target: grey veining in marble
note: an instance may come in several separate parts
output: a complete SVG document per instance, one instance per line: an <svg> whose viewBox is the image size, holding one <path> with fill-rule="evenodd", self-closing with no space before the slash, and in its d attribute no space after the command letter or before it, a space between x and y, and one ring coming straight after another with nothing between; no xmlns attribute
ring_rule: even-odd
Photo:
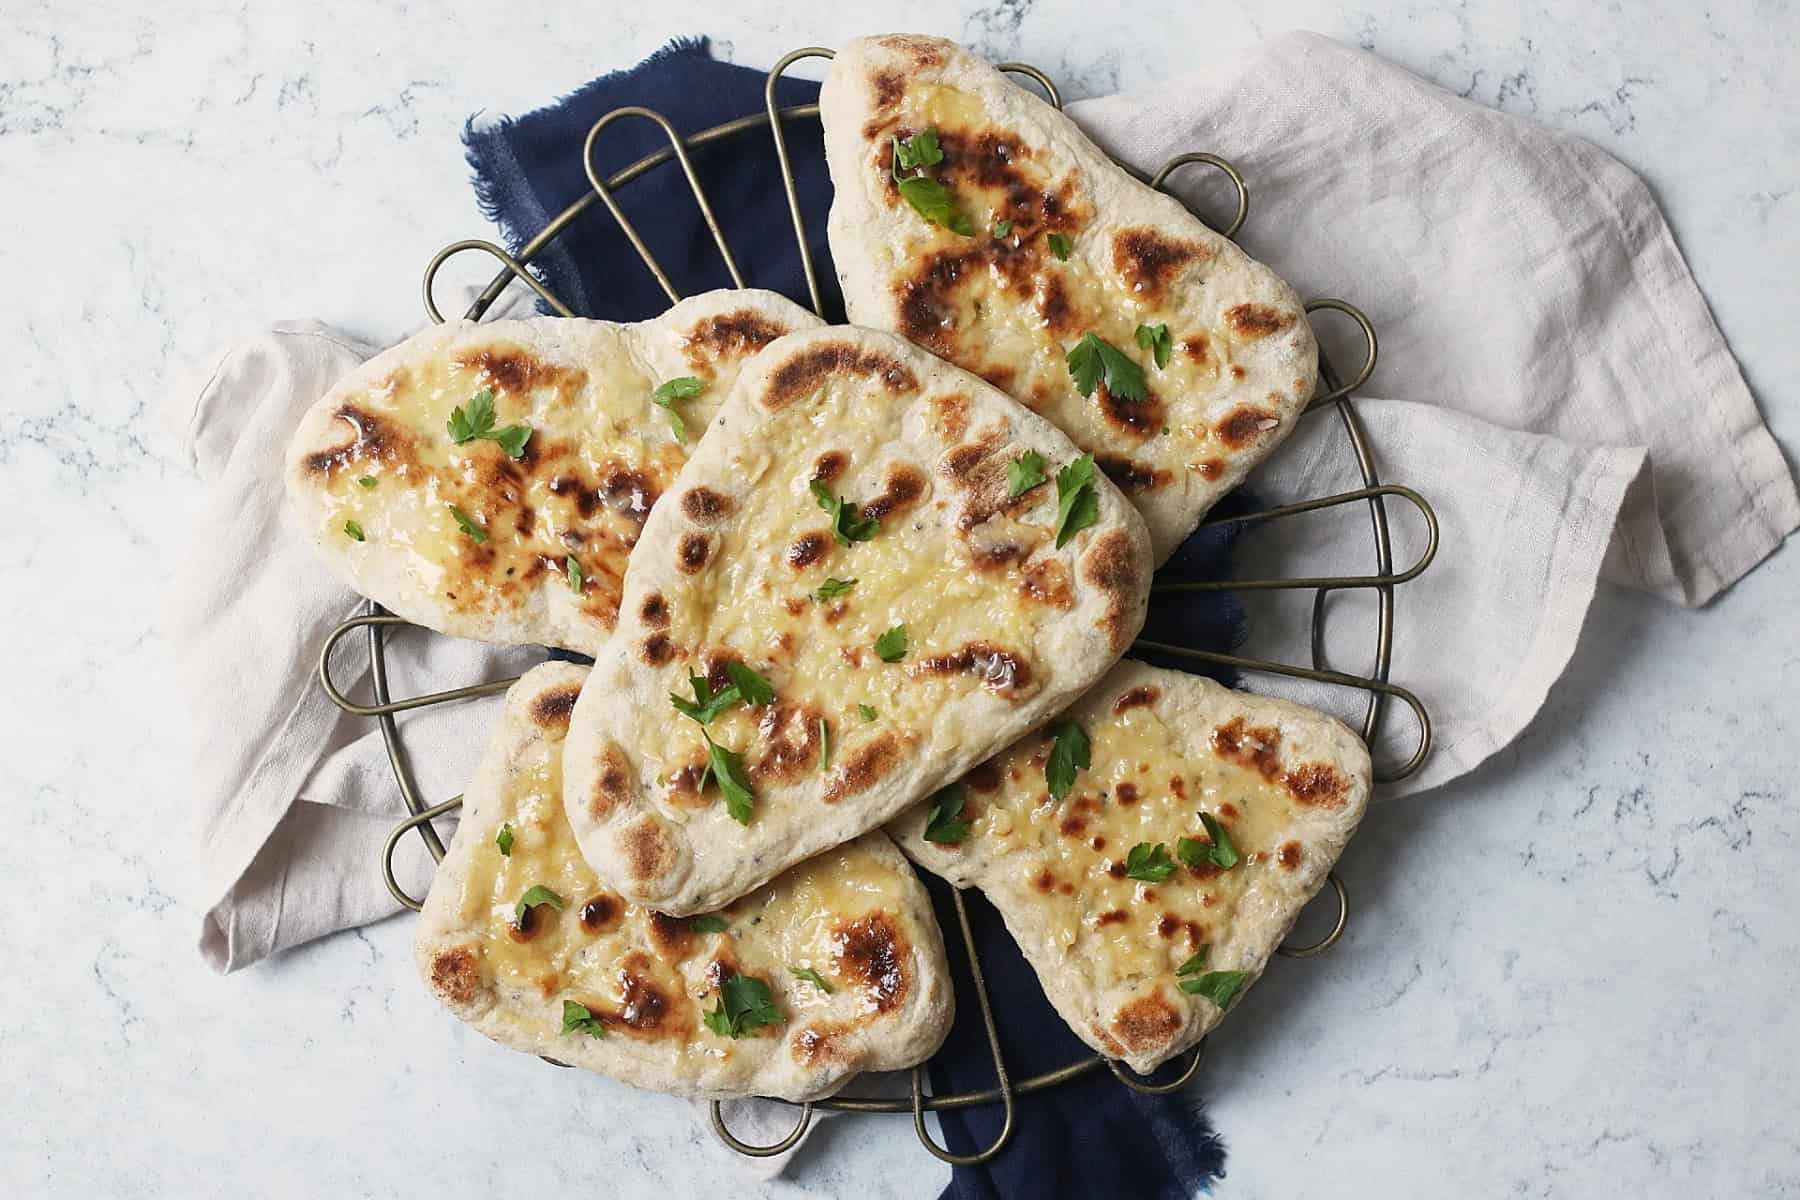
<svg viewBox="0 0 1800 1200"><path fill-rule="evenodd" d="M6 964L0 976L0 1178L8 1195L740 1195L932 1196L947 1176L899 1120L836 1121L782 1183L750 1186L679 1105L502 1052L436 1011L412 978L404 919L334 938L227 980L207 975L193 949L198 918L180 866L188 850L181 745L157 600L191 528L198 485L162 413L215 347L282 317L318 316L374 341L395 339L421 320L416 279L443 242L483 234L455 136L469 112L526 110L683 32L709 31L735 60L764 66L795 45L833 42L891 19L813 0L690 5L233 3L101 6L62 0L9 0L0 13L0 312L11 367L0 409L0 595L11 668L0 702ZM1358 908L1345 944L1315 963L1280 965L1213 1042L1202 1086L1232 1155L1224 1195L1800 1195L1800 880L1795 782L1800 756L1800 566L1790 548L1702 613L1603 588L1570 674L1524 740L1470 778L1436 794L1377 808L1343 865ZM1800 16L1784 2L1277 3L918 0L903 20L1048 69L1073 97L1152 85L1296 25L1361 45L1475 99L1590 137L1647 175L1780 440L1800 446L1800 340L1793 337L1800 151Z"/></svg>

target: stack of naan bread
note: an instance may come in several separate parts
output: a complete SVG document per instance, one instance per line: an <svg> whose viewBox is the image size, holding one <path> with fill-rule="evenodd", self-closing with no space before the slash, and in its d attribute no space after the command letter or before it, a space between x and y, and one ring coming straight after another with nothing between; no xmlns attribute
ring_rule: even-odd
<svg viewBox="0 0 1800 1200"><path fill-rule="evenodd" d="M419 969L447 1006L495 1041L660 1090L703 1096L822 1097L857 1072L915 1065L945 1038L953 1005L941 934L910 862L990 897L1073 1030L1100 1053L1146 1071L1199 1041L1257 975L1354 830L1367 802L1371 766L1358 738L1326 715L1121 659L1142 624L1152 569L1293 425L1315 387L1316 349L1299 302L1282 280L1109 161L1070 121L961 48L933 38L890 36L853 41L834 60L821 100L835 198L829 231L853 326L831 327L770 292L711 292L636 325L558 319L445 324L381 354L319 401L295 435L287 482L307 533L350 585L411 621L458 636L556 646L594 656L593 668L547 662L513 686L418 926Z"/></svg>

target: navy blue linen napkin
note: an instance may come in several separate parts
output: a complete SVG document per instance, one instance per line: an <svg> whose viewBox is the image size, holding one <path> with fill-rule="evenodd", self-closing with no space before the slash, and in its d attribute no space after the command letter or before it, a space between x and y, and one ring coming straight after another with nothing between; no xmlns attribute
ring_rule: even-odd
<svg viewBox="0 0 1800 1200"><path fill-rule="evenodd" d="M1102 1070L1070 1085L1019 1099L1013 1142L989 1166L955 1169L945 1200L1127 1196L1151 1200L1194 1196L1223 1174L1225 1150L1194 1094L1153 1097L1132 1092ZM629 70L603 76L551 105L519 118L468 122L463 139L479 202L513 252L590 187L579 156L590 124L615 107L638 104L662 112L685 135L763 108L764 73L712 60L705 38L683 38ZM805 304L804 279L770 135L761 128L691 154L748 285L771 288ZM579 315L619 320L643 319L664 310L668 300L602 205L595 204L533 262L541 279ZM993 909L973 891L965 896L991 996L1002 1021L1003 1050L1015 1081L1092 1055L1055 1014ZM679 168L668 164L620 191L619 201L683 295L730 284ZM947 885L927 877L948 944L961 1005L949 1041L930 1067L934 1092L977 1090L994 1086L992 1063ZM1195 648L1230 650L1244 638L1244 610L1228 592L1164 597L1153 602L1145 637ZM789 145L829 320L842 320L842 307L823 227L831 196L818 122L810 119L787 123ZM1240 526L1225 525L1196 533L1165 566L1158 579L1221 579ZM628 118L604 131L595 148L596 169L609 173L667 143L651 122ZM965 1155L990 1145L1002 1118L998 1105L939 1114L947 1148ZM817 84L792 79L777 91L782 106L815 102ZM1222 517L1248 509L1240 493L1215 510ZM1171 658L1165 664L1195 670L1194 664Z"/></svg>

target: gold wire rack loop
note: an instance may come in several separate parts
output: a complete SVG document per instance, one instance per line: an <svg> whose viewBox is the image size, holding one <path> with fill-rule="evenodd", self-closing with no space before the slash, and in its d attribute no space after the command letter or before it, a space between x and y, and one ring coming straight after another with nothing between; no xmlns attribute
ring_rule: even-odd
<svg viewBox="0 0 1800 1200"><path fill-rule="evenodd" d="M1276 953L1292 959L1302 959L1314 957L1325 952L1339 941L1346 928L1349 911L1347 890L1340 876L1334 871L1328 875L1328 881L1335 891L1338 904L1338 914L1332 929L1318 941L1305 946L1291 947L1284 944L1277 947Z"/></svg>
<svg viewBox="0 0 1800 1200"><path fill-rule="evenodd" d="M1234 165L1219 156L1209 153L1191 152L1181 154L1170 160L1150 179L1149 186L1172 196L1163 185L1174 172L1184 166L1197 164L1210 166L1225 174L1235 189L1237 201L1234 217L1219 234L1232 241L1246 222L1249 210L1249 191L1244 178Z"/></svg>
<svg viewBox="0 0 1800 1200"><path fill-rule="evenodd" d="M743 1142L730 1131L723 1118L721 1102L716 1100L710 1103L711 1125L716 1136L730 1148L740 1154L751 1157L772 1157L791 1149L798 1144L810 1125L815 1105L809 1101L802 1104L800 1117L793 1130L779 1141L768 1145L754 1145Z"/></svg>
<svg viewBox="0 0 1800 1200"><path fill-rule="evenodd" d="M1379 348L1377 334L1370 319L1358 308L1341 299L1327 297L1310 300L1304 307L1308 315L1323 311L1333 311L1348 316L1359 326L1366 343L1366 355L1362 367L1353 379L1314 397L1309 403L1305 411L1309 412L1346 398L1367 382L1376 367Z"/></svg>
<svg viewBox="0 0 1800 1200"><path fill-rule="evenodd" d="M385 842L382 859L384 880L389 891L400 904L415 912L422 911L423 902L410 895L398 882L393 863L393 857L399 843L406 833L456 809L462 804L463 796L459 794L454 798L411 815L394 828ZM441 860L441 854L436 856Z"/></svg>
<svg viewBox="0 0 1800 1200"><path fill-rule="evenodd" d="M985 1148L969 1155L956 1154L941 1146L931 1137L924 1118L926 1107L923 1088L924 1065L917 1065L912 1069L910 1092L915 1131L919 1139L935 1157L953 1166L970 1166L986 1162L998 1154L1011 1138L1015 1125L1014 1091L1004 1057L979 955L961 888L952 888L952 897L996 1074L997 1088L1004 1112L1003 1124L995 1139Z"/></svg>
<svg viewBox="0 0 1800 1200"><path fill-rule="evenodd" d="M523 281L562 317L574 317L574 312L521 262L495 243L484 239L468 239L447 245L435 255L427 267L422 284L424 304L433 323L442 324L446 320L434 301L434 283L439 270L451 257L469 250L480 250L499 260L510 275Z"/></svg>
<svg viewBox="0 0 1800 1200"><path fill-rule="evenodd" d="M610 187L595 170L592 154L594 144L600 133L615 121L628 117L647 119L657 124L669 140L671 152L681 169L736 289L745 287L741 272L692 164L683 137L666 117L652 109L640 106L627 106L607 113L590 127L583 146L583 167L593 189L597 193L668 297L671 304L679 302L682 297L615 199Z"/></svg>
<svg viewBox="0 0 1800 1200"><path fill-rule="evenodd" d="M337 644L346 636L359 629L369 629L377 638L383 630L411 625L404 618L383 612L361 614L339 624L326 639L318 657L318 674L322 688L333 703L346 713L357 716L383 716L455 700L493 694L504 691L521 677L515 676L399 700L384 700L371 705L359 704L349 699L337 686L330 673L330 658Z"/></svg>
<svg viewBox="0 0 1800 1200"><path fill-rule="evenodd" d="M1199 528L1273 520L1386 496L1404 499L1416 509L1426 524L1427 542L1416 561L1403 571L1364 575L1238 580L1179 581L1151 585L1152 594L1202 593L1207 592L1296 589L1344 590L1389 587L1409 581L1422 573L1435 558L1441 530L1434 509L1419 493L1402 485L1382 484L1281 506L1241 516L1214 519L1203 523Z"/></svg>
<svg viewBox="0 0 1800 1200"><path fill-rule="evenodd" d="M1179 1091L1188 1084L1196 1073L1204 1056L1206 1041L1204 1036L1193 1050L1186 1066L1174 1080L1160 1084L1145 1082L1147 1077L1141 1076L1117 1060L1107 1059L1102 1060L1118 1081L1134 1091L1148 1095L1166 1095Z"/></svg>
<svg viewBox="0 0 1800 1200"><path fill-rule="evenodd" d="M811 306L815 314L823 319L824 309L815 267L808 242L794 174L779 108L776 102L776 86L788 68L795 63L808 58L834 59L834 50L817 46L798 49L783 57L769 72L765 86L765 108L775 146ZM812 106L815 115L818 106Z"/></svg>

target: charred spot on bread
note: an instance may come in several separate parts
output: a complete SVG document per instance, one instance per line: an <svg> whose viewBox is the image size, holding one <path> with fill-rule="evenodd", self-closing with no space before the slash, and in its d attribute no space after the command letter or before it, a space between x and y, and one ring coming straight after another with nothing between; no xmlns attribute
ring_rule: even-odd
<svg viewBox="0 0 1800 1200"><path fill-rule="evenodd" d="M842 475L847 468L849 460L848 454L840 450L829 450L822 453L816 458L810 481L826 484L835 483Z"/></svg>
<svg viewBox="0 0 1800 1200"><path fill-rule="evenodd" d="M648 629L663 629L669 625L671 616L667 599L659 592L652 592L641 600L638 614L641 621Z"/></svg>
<svg viewBox="0 0 1800 1200"><path fill-rule="evenodd" d="M893 734L884 732L850 752L828 779L821 798L828 804L868 791L898 767L901 757L900 743Z"/></svg>
<svg viewBox="0 0 1800 1200"><path fill-rule="evenodd" d="M589 897L578 909L578 919L583 929L591 934L610 932L622 923L624 912L624 906L620 898L604 892Z"/></svg>
<svg viewBox="0 0 1800 1200"><path fill-rule="evenodd" d="M705 534L691 531L682 534L677 547L677 567L683 574L694 575L702 571L710 560L713 549L712 539Z"/></svg>
<svg viewBox="0 0 1800 1200"><path fill-rule="evenodd" d="M534 698L530 707L530 718L539 726L548 729L567 730L570 717L580 692L579 683L542 692Z"/></svg>
<svg viewBox="0 0 1800 1200"><path fill-rule="evenodd" d="M615 743L609 741L600 750L593 792L589 798L588 813L596 821L604 821L620 806L631 800L630 769L622 749Z"/></svg>
<svg viewBox="0 0 1800 1200"><path fill-rule="evenodd" d="M1293 313L1267 304L1255 303L1241 303L1225 310L1224 317L1235 332L1247 338L1259 338L1279 333L1294 323L1295 317Z"/></svg>
<svg viewBox="0 0 1800 1200"><path fill-rule="evenodd" d="M822 560L830 548L833 539L830 531L814 530L803 534L787 547L783 557L788 565L796 570L804 570Z"/></svg>
<svg viewBox="0 0 1800 1200"><path fill-rule="evenodd" d="M649 930L652 943L663 958L670 963L679 963L691 953L696 939L688 920L671 916L662 912L652 911L649 915Z"/></svg>
<svg viewBox="0 0 1800 1200"><path fill-rule="evenodd" d="M1133 708L1151 706L1160 698L1161 692L1160 688L1151 684L1141 684L1128 689L1117 697L1113 703L1112 710L1115 715L1121 715Z"/></svg>
<svg viewBox="0 0 1800 1200"><path fill-rule="evenodd" d="M1158 1050L1179 1034L1183 1026L1183 1016L1159 993L1153 993L1132 999L1115 1013L1112 1023L1114 1033L1127 1050L1136 1053L1146 1053Z"/></svg>
<svg viewBox="0 0 1800 1200"><path fill-rule="evenodd" d="M896 921L887 912L877 911L854 921L835 925L832 937L832 952L838 971L846 978L855 980L878 1012L889 1012L899 1005L908 990L909 980L905 964L909 953L908 944Z"/></svg>
<svg viewBox="0 0 1800 1200"><path fill-rule="evenodd" d="M1297 803L1305 806L1334 809L1343 807L1348 801L1349 782L1332 766L1321 762L1301 766L1285 774L1282 781Z"/></svg>
<svg viewBox="0 0 1800 1200"><path fill-rule="evenodd" d="M1279 728L1272 726L1249 726L1247 719L1241 714L1216 727L1211 736L1212 747L1220 757L1255 770L1266 780L1274 781L1281 773L1280 747L1281 737Z"/></svg>
<svg viewBox="0 0 1800 1200"><path fill-rule="evenodd" d="M1171 476L1168 471L1123 455L1107 454L1096 454L1095 462L1115 484L1128 493L1139 494L1159 489L1170 482Z"/></svg>
<svg viewBox="0 0 1800 1200"><path fill-rule="evenodd" d="M662 879L672 872L677 862L676 848L659 820L653 816L646 815L624 827L618 835L619 847L624 856L628 875L634 882L647 883Z"/></svg>
<svg viewBox="0 0 1800 1200"><path fill-rule="evenodd" d="M1298 841L1288 840L1279 847L1276 856L1276 861L1283 870L1292 871L1298 867L1303 857L1302 849Z"/></svg>
<svg viewBox="0 0 1800 1200"><path fill-rule="evenodd" d="M1128 533L1120 529L1111 529L1095 539L1078 562L1081 578L1088 584L1102 592L1106 600L1105 610L1099 622L1113 653L1123 653L1135 632L1136 624L1131 618L1137 611L1142 590L1141 569L1136 545Z"/></svg>
<svg viewBox="0 0 1800 1200"><path fill-rule="evenodd" d="M417 462L411 435L396 424L353 403L345 402L335 411L334 417L349 424L353 432L352 440L343 446L311 453L302 461L305 471L329 480L353 463L384 463L410 465Z"/></svg>
<svg viewBox="0 0 1800 1200"><path fill-rule="evenodd" d="M1280 425L1279 413L1246 405L1238 405L1213 425L1213 432L1218 439L1232 449L1242 449L1260 441L1263 435Z"/></svg>
<svg viewBox="0 0 1800 1200"><path fill-rule="evenodd" d="M909 463L894 463L886 471L882 492L862 506L860 515L864 518L880 520L889 518L910 509L924 495L928 482L923 472Z"/></svg>
<svg viewBox="0 0 1800 1200"><path fill-rule="evenodd" d="M1176 238L1151 227L1134 227L1118 231L1112 238L1113 267L1128 290L1139 300L1157 303L1164 299L1171 284L1180 271L1191 263L1207 261L1214 252L1204 244Z"/></svg>
<svg viewBox="0 0 1800 1200"><path fill-rule="evenodd" d="M1067 611L1073 607L1072 582L1067 568L1059 559L1047 558L1025 564L1020 571L1018 585L1020 593L1030 600L1061 611Z"/></svg>
<svg viewBox="0 0 1800 1200"><path fill-rule="evenodd" d="M1141 400L1126 399L1112 392L1105 382L1100 382L1095 389L1095 399L1102 416L1115 431L1141 440L1148 439L1162 428L1166 420L1166 408L1154 390L1146 387L1145 398Z"/></svg>
<svg viewBox="0 0 1800 1200"><path fill-rule="evenodd" d="M645 637L640 645L640 658L645 664L653 666L663 666L672 661L674 656L674 647L667 633L656 631Z"/></svg>
<svg viewBox="0 0 1800 1200"><path fill-rule="evenodd" d="M733 510L734 504L731 497L703 485L696 485L686 490L679 501L682 514L691 522L700 525L713 525Z"/></svg>
<svg viewBox="0 0 1800 1200"><path fill-rule="evenodd" d="M873 378L889 391L896 394L916 389L917 381L910 369L892 357L877 351L865 351L852 344L827 342L808 346L791 354L772 371L759 399L765 409L777 411L802 398L814 394L832 377L848 374Z"/></svg>
<svg viewBox="0 0 1800 1200"><path fill-rule="evenodd" d="M814 705L779 702L765 708L758 724L760 754L749 765L750 776L754 782L789 782L817 770L821 754L819 728L825 714Z"/></svg>
<svg viewBox="0 0 1800 1200"><path fill-rule="evenodd" d="M746 358L790 331L786 326L753 309L741 309L704 318L695 324L683 339L683 352L690 363L699 370L722 360Z"/></svg>
<svg viewBox="0 0 1800 1200"><path fill-rule="evenodd" d="M986 641L974 641L948 652L924 656L906 666L907 674L913 678L959 674L972 676L989 692L1009 700L1024 700L1038 690L1031 665L1021 654Z"/></svg>
<svg viewBox="0 0 1800 1200"><path fill-rule="evenodd" d="M431 985L439 996L452 1005L465 1006L473 1002L484 986L478 960L474 951L468 947L459 945L437 951L431 958Z"/></svg>

